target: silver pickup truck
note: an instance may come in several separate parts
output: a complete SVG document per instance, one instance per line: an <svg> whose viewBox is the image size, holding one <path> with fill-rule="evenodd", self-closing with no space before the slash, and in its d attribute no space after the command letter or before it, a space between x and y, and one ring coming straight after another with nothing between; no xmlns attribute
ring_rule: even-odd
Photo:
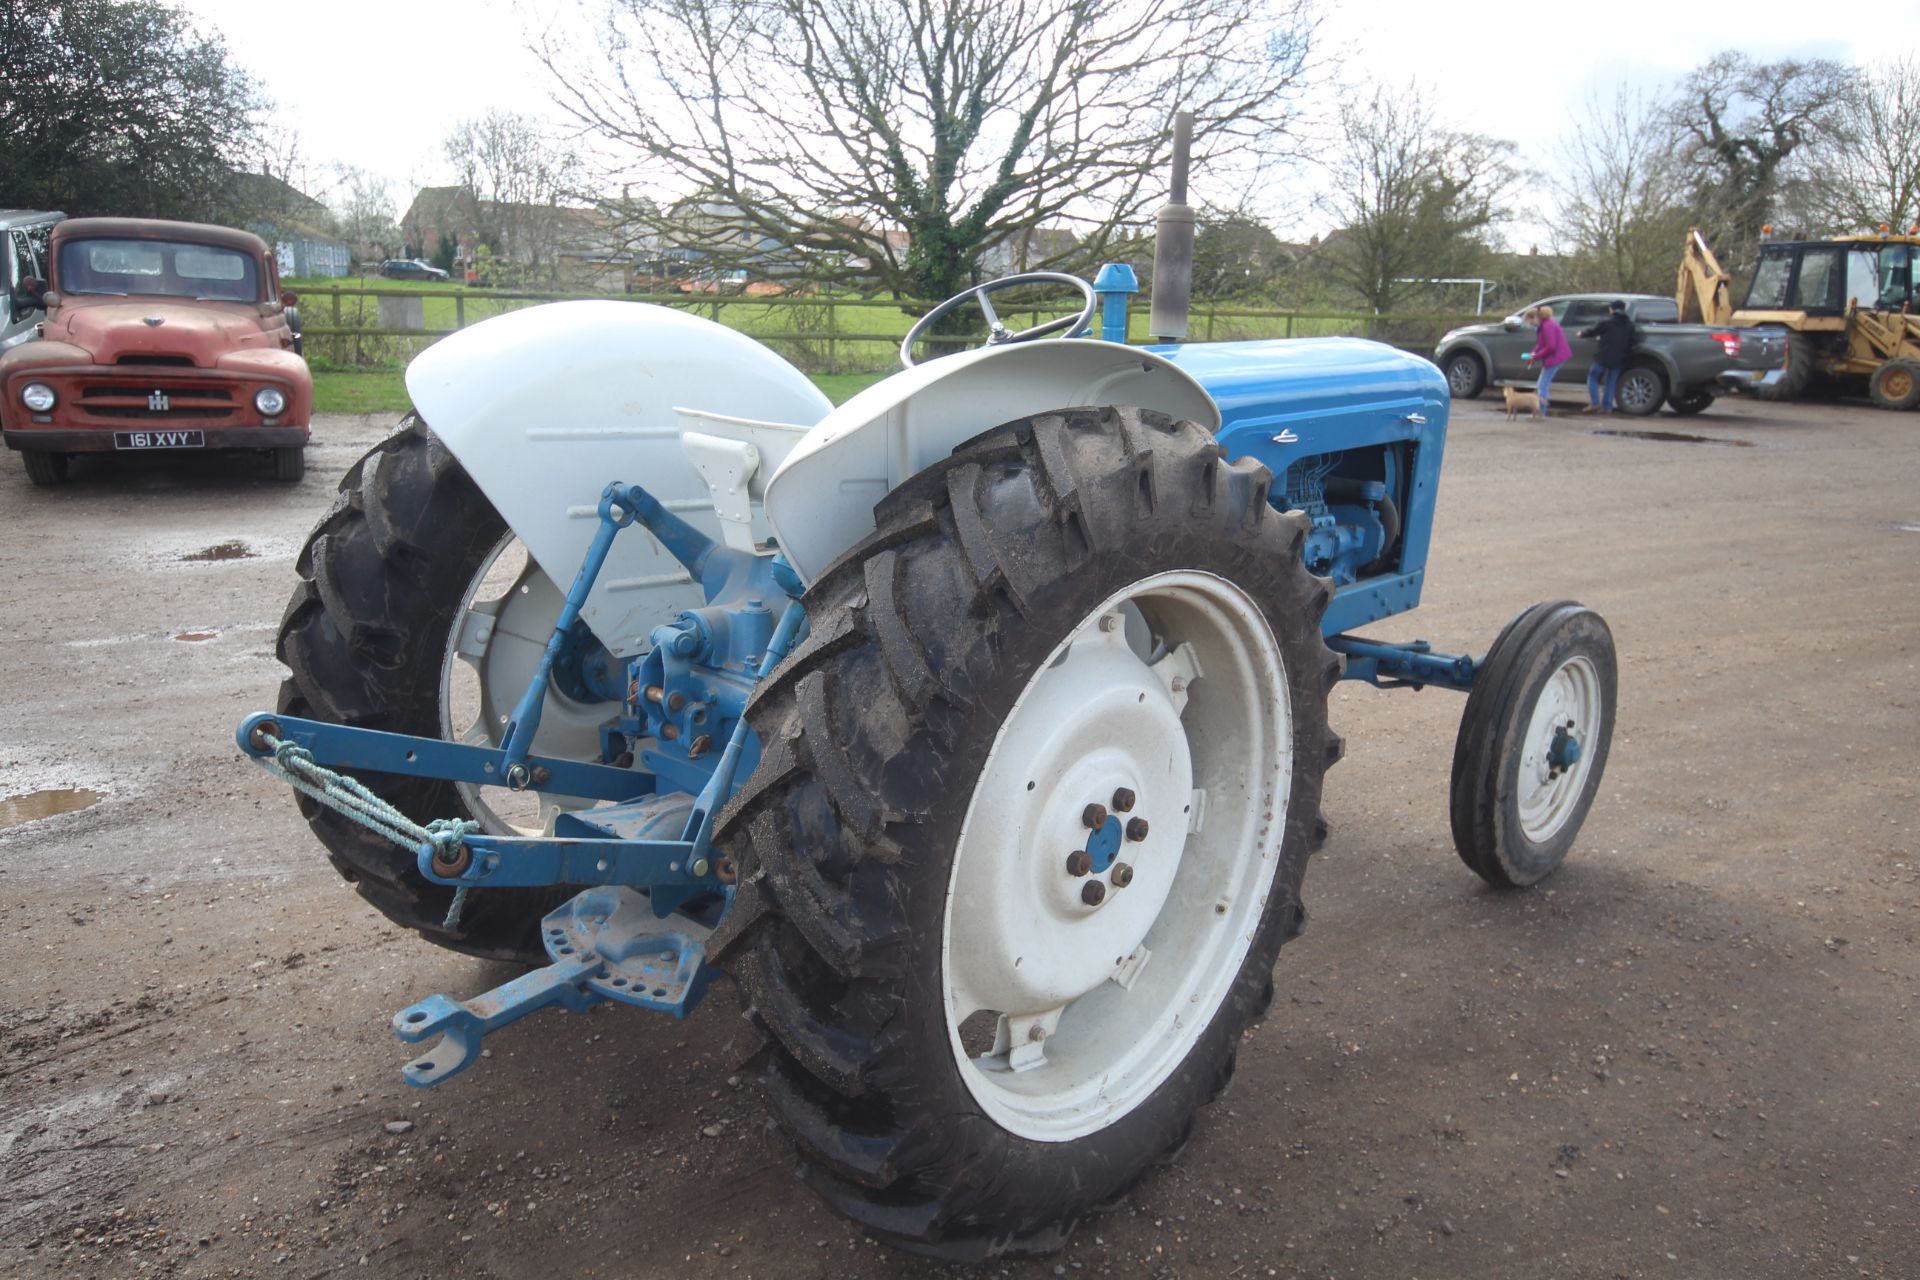
<svg viewBox="0 0 1920 1280"><path fill-rule="evenodd" d="M1578 336L1606 316L1610 302L1623 301L1638 328L1637 341L1616 392L1617 409L1625 414L1644 416L1657 412L1663 403L1682 416L1699 413L1720 393L1719 375L1730 369L1773 369L1784 361L1784 344L1773 331L1678 323L1678 309L1672 297L1616 293L1585 293L1545 297L1501 321L1462 327L1443 335L1433 357L1446 375L1453 397L1471 399L1491 385L1534 383L1539 371L1524 360L1538 334L1519 317L1536 306L1549 305L1565 331L1573 353L1556 378L1554 389L1570 398L1583 396L1597 340Z"/></svg>

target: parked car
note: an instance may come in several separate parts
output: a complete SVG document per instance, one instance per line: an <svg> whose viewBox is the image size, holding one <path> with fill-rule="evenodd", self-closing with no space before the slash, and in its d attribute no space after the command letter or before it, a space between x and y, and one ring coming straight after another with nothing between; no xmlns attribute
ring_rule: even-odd
<svg viewBox="0 0 1920 1280"><path fill-rule="evenodd" d="M223 227L155 220L100 218L62 221L51 230L46 280L28 279L18 292L45 305L42 337L0 353L0 433L6 446L21 453L29 476L38 485L65 479L70 454L91 452L147 453L158 450L257 449L270 454L278 480L301 479L312 407L312 377L298 347L296 295L280 288L275 254L259 236Z"/></svg>
<svg viewBox="0 0 1920 1280"><path fill-rule="evenodd" d="M446 281L450 278L448 272L419 259L391 259L383 261L379 269L379 275L389 278L434 281Z"/></svg>
<svg viewBox="0 0 1920 1280"><path fill-rule="evenodd" d="M42 281L47 275L48 237L53 226L65 218L63 213L0 209L0 234L5 237L7 307L0 324L0 352L37 336L37 329L44 317L44 310L37 295L21 288L29 281Z"/></svg>
<svg viewBox="0 0 1920 1280"><path fill-rule="evenodd" d="M1491 385L1533 383L1539 370L1524 359L1535 343L1537 332L1520 317L1536 306L1549 305L1566 333L1572 353L1553 386L1567 395L1583 394L1597 340L1578 336L1605 317L1611 302L1622 301L1638 327L1637 341L1616 391L1617 410L1637 417L1656 413L1663 403L1681 415L1700 413L1720 392L1719 376L1731 368L1767 368L1779 364L1779 355L1752 331L1680 323L1675 299L1653 295L1586 293L1545 297L1503 320L1454 329L1442 337L1433 358L1445 373L1454 398L1472 399Z"/></svg>

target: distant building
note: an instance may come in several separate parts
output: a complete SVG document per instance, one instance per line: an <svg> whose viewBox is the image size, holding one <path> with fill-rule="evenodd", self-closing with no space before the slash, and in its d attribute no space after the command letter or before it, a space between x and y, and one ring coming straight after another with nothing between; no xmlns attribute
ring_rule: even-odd
<svg viewBox="0 0 1920 1280"><path fill-rule="evenodd" d="M1053 227L1033 227L1013 235L984 251L978 261L978 269L983 280L1041 268L1042 263L1055 262L1072 251L1079 243L1079 236L1072 229Z"/></svg>
<svg viewBox="0 0 1920 1280"><path fill-rule="evenodd" d="M481 200L464 185L421 188L399 222L408 255L430 260L443 254L454 262L456 279L480 261L479 250L483 245L516 276L527 282L587 290L617 291L625 286L630 252L606 216L595 210L575 207Z"/></svg>
<svg viewBox="0 0 1920 1280"><path fill-rule="evenodd" d="M344 277L351 271L352 255L349 245L329 230L331 218L326 206L280 179L262 174L235 172L231 178L230 204L238 211L237 224L261 237L274 247L281 277Z"/></svg>

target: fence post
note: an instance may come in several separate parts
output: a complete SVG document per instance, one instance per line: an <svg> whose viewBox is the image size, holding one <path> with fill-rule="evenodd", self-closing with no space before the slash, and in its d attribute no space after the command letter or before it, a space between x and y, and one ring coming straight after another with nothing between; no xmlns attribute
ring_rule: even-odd
<svg viewBox="0 0 1920 1280"><path fill-rule="evenodd" d="M456 329L465 328L465 293L462 291L455 294L456 312Z"/></svg>
<svg viewBox="0 0 1920 1280"><path fill-rule="evenodd" d="M837 316L839 308L830 299L825 302L827 338L827 370L832 373L840 372L837 360Z"/></svg>

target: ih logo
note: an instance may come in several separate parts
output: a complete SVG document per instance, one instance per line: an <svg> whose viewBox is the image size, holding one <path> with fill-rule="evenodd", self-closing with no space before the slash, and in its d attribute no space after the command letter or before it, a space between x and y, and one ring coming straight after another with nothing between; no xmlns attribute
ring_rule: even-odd
<svg viewBox="0 0 1920 1280"><path fill-rule="evenodd" d="M156 389L150 393L148 400L148 406L150 410L158 412L169 410L169 399L163 391Z"/></svg>

